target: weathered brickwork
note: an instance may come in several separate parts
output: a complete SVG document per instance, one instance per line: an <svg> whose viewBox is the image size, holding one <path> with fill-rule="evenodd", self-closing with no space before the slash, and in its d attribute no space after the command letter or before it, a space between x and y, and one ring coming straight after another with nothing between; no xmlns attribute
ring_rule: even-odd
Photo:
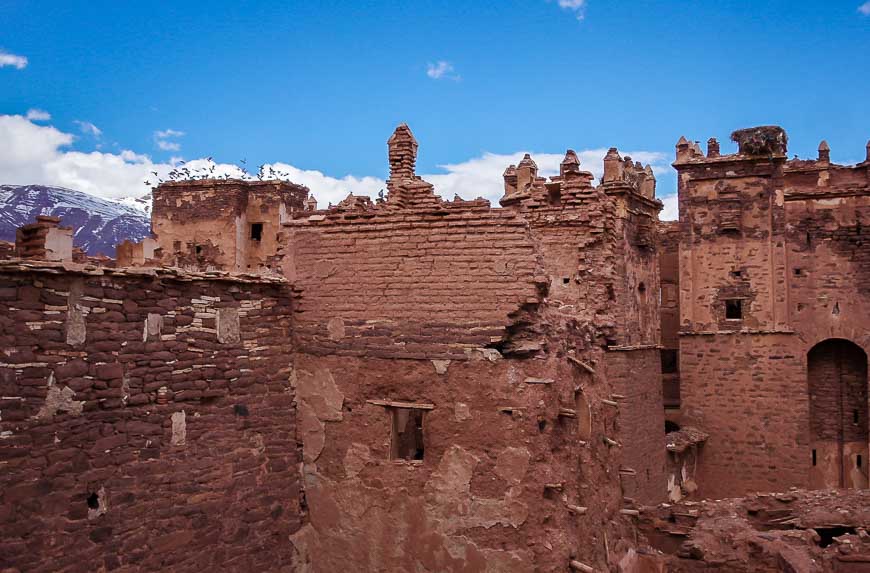
<svg viewBox="0 0 870 573"><path fill-rule="evenodd" d="M8 260L0 264L0 500L0 567L23 571L292 570L292 547L285 541L305 520L297 468L299 461L289 354L291 295L285 281L149 270L114 270L36 262L26 265Z"/></svg>
<svg viewBox="0 0 870 573"><path fill-rule="evenodd" d="M540 179L530 156L506 171L503 209L492 209L486 201L443 201L412 171L417 145L405 125L390 140L389 197L377 202L352 196L333 209L308 213L285 224L286 241L280 253L286 275L301 292L294 320L298 343L294 371L305 457L303 477L312 522L292 538L309 571L332 571L351 561L368 570L514 571L563 569L572 558L602 566L620 552L634 503L663 500L667 492L658 341L658 269L653 230L659 208L651 172L612 152L604 184L594 188L590 173L581 171L575 153L568 151L559 177ZM393 460L399 441L391 416L408 416L414 405L422 409L422 460Z"/></svg>
<svg viewBox="0 0 870 573"><path fill-rule="evenodd" d="M780 128L768 127L734 132L740 148L737 154L701 153L697 146L682 139L677 146L680 212L680 358L682 417L711 434L702 451L699 470L702 496L721 496L755 490L781 490L788 487L866 487L868 457L866 407L866 354L870 347L870 295L866 286L870 277L870 233L864 223L870 216L870 160L850 167L831 164L827 144L821 145L817 161L786 160L786 136ZM839 349L823 365L813 358L814 348L833 340ZM821 408L830 427L821 433L811 433L811 414ZM819 377L836 377L823 384Z"/></svg>
<svg viewBox="0 0 870 573"><path fill-rule="evenodd" d="M273 181L253 181L209 179L163 183L153 191L152 231L156 234L163 264L194 269L214 269L238 272L264 271L273 268L281 224L296 212L304 210L308 191L305 187L289 183Z"/></svg>

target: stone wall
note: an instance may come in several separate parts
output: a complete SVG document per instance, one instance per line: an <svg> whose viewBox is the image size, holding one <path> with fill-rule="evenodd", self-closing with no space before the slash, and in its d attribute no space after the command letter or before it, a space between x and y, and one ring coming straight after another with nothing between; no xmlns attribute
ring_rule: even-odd
<svg viewBox="0 0 870 573"><path fill-rule="evenodd" d="M704 154L683 139L677 146L680 202L680 304L681 326L680 356L682 419L711 434L701 451L699 496L734 495L756 490L782 490L792 486L834 487L867 484L867 440L840 446L835 442L817 443L810 434L810 412L822 397L812 393L808 355L817 344L835 338L864 349L864 361L870 348L868 280L870 276L870 233L863 223L870 215L870 161L852 167L830 164L826 143L820 147L818 160L786 160L784 134L779 128L768 127L734 132L742 151L731 155ZM848 423L867 428L866 404L854 406L858 414ZM738 300L737 316L729 316L729 305Z"/></svg>
<svg viewBox="0 0 870 573"><path fill-rule="evenodd" d="M293 551L285 539L306 521L297 470L299 458L290 358L291 295L285 281L215 274L201 275L149 270L113 269L35 262L25 265L13 260L0 263L0 467L0 567L23 571L203 571L292 570Z"/></svg>

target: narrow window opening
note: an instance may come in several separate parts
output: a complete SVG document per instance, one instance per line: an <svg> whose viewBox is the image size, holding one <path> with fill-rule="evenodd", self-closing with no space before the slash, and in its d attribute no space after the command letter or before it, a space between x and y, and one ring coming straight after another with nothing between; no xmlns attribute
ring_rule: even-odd
<svg viewBox="0 0 870 573"><path fill-rule="evenodd" d="M646 292L646 287L644 282L640 282L637 288L638 288L638 291L642 294Z"/></svg>
<svg viewBox="0 0 870 573"><path fill-rule="evenodd" d="M547 424L546 420L539 420L538 423L538 427L541 432L545 431Z"/></svg>
<svg viewBox="0 0 870 573"><path fill-rule="evenodd" d="M262 237L263 229L263 223L251 223L251 231L250 238L255 241L261 241Z"/></svg>
<svg viewBox="0 0 870 573"><path fill-rule="evenodd" d="M839 315L840 313L840 309L838 301L837 303L836 301L832 311L832 315Z"/></svg>
<svg viewBox="0 0 870 573"><path fill-rule="evenodd" d="M860 469L862 466L862 456L863 455L859 454L856 457L856 467Z"/></svg>
<svg viewBox="0 0 870 573"><path fill-rule="evenodd" d="M665 431L666 435L668 433L675 432L680 430L680 426L676 423L672 421L666 419L665 424Z"/></svg>
<svg viewBox="0 0 870 573"><path fill-rule="evenodd" d="M733 278L742 278L742 270L732 270L730 273Z"/></svg>
<svg viewBox="0 0 870 573"><path fill-rule="evenodd" d="M87 498L87 504L88 508L93 509L99 509L99 500L97 492L92 492Z"/></svg>
<svg viewBox="0 0 870 573"><path fill-rule="evenodd" d="M817 451L818 450L814 449L812 451L812 465L814 468L817 464Z"/></svg>
<svg viewBox="0 0 870 573"><path fill-rule="evenodd" d="M854 409L853 412L853 424L859 424L859 411L856 409Z"/></svg>
<svg viewBox="0 0 870 573"><path fill-rule="evenodd" d="M674 349L660 349L661 369L663 374L670 374L678 372L678 350Z"/></svg>
<svg viewBox="0 0 870 573"><path fill-rule="evenodd" d="M794 268L794 275L797 276L802 276L803 274L803 269L801 268Z"/></svg>
<svg viewBox="0 0 870 573"><path fill-rule="evenodd" d="M198 245L196 245L195 250L196 255L200 255L202 252L202 246Z"/></svg>
<svg viewBox="0 0 870 573"><path fill-rule="evenodd" d="M739 320L743 318L742 299L727 299L725 302L725 318L731 320Z"/></svg>
<svg viewBox="0 0 870 573"><path fill-rule="evenodd" d="M413 408L391 408L392 418L392 454L391 459L404 460L423 460L425 451L423 436L424 410Z"/></svg>
<svg viewBox="0 0 870 573"><path fill-rule="evenodd" d="M570 283L570 277L563 277L562 282L566 285Z"/></svg>
<svg viewBox="0 0 870 573"><path fill-rule="evenodd" d="M561 193L559 189L548 189L548 202L550 206L561 206Z"/></svg>

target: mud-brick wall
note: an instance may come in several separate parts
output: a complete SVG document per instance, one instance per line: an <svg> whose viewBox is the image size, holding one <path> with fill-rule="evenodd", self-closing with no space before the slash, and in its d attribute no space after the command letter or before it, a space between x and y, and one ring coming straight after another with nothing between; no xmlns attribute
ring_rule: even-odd
<svg viewBox="0 0 870 573"><path fill-rule="evenodd" d="M0 568L22 571L292 571L288 536L299 528L302 518L293 396L289 383L290 297L285 284L223 280L181 280L170 275L136 276L114 271L96 275L61 272L57 266L40 273L17 270L6 264L0 273ZM160 387L166 387L166 404L157 398Z"/></svg>
<svg viewBox="0 0 870 573"><path fill-rule="evenodd" d="M461 206L429 211L419 210L366 216L330 214L323 220L294 221L287 226L286 273L302 291L294 328L300 344L307 351L320 354L334 353L407 358L463 358L468 348L487 346L502 339L514 313L525 304L541 302L535 280L539 265L527 223L511 212L484 207L466 208Z"/></svg>
<svg viewBox="0 0 870 573"><path fill-rule="evenodd" d="M666 453L663 443L665 434L659 349L655 346L630 350L611 350L607 353L606 366L607 376L616 395L616 406L611 406L615 422L613 435L621 444L623 465L620 477L624 494L640 503L650 504L664 499L667 489L665 473Z"/></svg>
<svg viewBox="0 0 870 573"><path fill-rule="evenodd" d="M681 372L692 372L691 384L682 385L682 409L686 425L696 425L709 433L710 437L701 448L698 472L699 496L708 498L743 494L754 491L781 491L792 486L807 487L811 461L808 437L808 404L805 347L795 334L720 334L682 336L681 341Z"/></svg>
<svg viewBox="0 0 870 573"><path fill-rule="evenodd" d="M290 538L300 554L300 571L314 573L341 571L351 562L358 571L516 572L539 571L567 571L569 559L578 559L602 571L607 570L607 561L626 549L618 539L632 539L630 518L620 514L623 498L615 477L621 453L602 439L612 432L616 412L601 401L603 384L563 359L519 360L502 358L494 351L477 351L470 360L442 361L296 355L294 379L299 405L299 434L304 443L304 483L311 521ZM391 460L391 413L383 401L426 404L423 422L424 459L417 461ZM577 409L578 418L559 415L561 409ZM574 390L579 384L587 388L580 400Z"/></svg>

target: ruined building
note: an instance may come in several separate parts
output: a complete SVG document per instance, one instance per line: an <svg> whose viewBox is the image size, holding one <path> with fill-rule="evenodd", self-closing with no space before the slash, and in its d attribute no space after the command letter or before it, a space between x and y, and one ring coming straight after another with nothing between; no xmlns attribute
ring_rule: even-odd
<svg viewBox="0 0 870 573"><path fill-rule="evenodd" d="M154 190L153 239L119 246L116 261L78 260L58 221L40 220L0 263L0 567L21 571L341 571L350 567L362 571L662 571L671 557L648 548L646 537L666 554L675 518L643 509L667 500L802 486L866 486L842 459L861 468L867 452L866 359L866 277L870 250L862 246L861 209L867 209L867 163L852 167L785 160L785 134L776 127L737 132L739 153L720 156L713 142L707 155L681 139L675 164L680 176L680 224L662 225L652 170L610 149L598 182L569 149L556 177L541 178L531 156L506 168L500 208L482 199L445 201L414 171L419 143L403 124L388 141L390 173L386 198L351 197L322 210L305 187L277 181L206 180L166 183Z"/></svg>

